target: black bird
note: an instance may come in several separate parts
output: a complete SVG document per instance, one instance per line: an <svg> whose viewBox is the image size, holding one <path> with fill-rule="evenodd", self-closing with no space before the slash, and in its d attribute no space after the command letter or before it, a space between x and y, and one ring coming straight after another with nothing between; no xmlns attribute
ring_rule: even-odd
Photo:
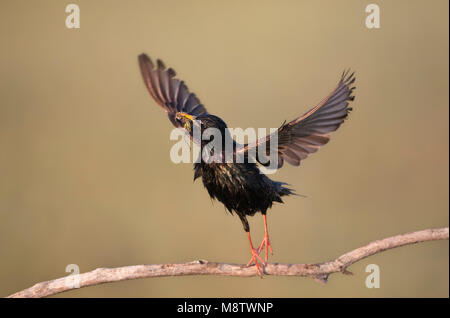
<svg viewBox="0 0 450 318"><path fill-rule="evenodd" d="M206 161L202 158L200 162L194 164L194 180L201 177L204 185L210 196L222 202L230 213L235 212L239 217L247 234L252 255L247 267L254 263L260 276L261 272L258 260L264 263L268 261L268 250L272 251L269 239L266 214L273 202L282 202L281 197L293 194L293 190L286 187L286 183L273 181L259 171L259 164L267 165L267 161L257 155L253 158L250 154L268 153L271 141L277 133L278 140L277 158L277 168L283 167L284 160L295 166L299 166L301 162L329 141L329 133L336 130L347 117L352 108L348 107L348 102L354 100L352 85L356 79L347 70L342 76L336 88L323 100L316 106L303 115L288 123L284 123L273 133L250 144L240 145L233 141L233 154L235 159L237 155L242 155L246 160L242 163L230 162L221 160ZM200 123L201 132L208 128L215 128L219 130L223 139L228 135L226 123L218 117L208 113L195 94L190 92L184 82L176 78L175 70L166 67L161 60L156 60L156 66L146 54L141 54L138 58L141 71L145 84L152 97L163 109L174 126L179 127L184 127L193 141L199 143L203 149L211 139L207 140L195 140L193 133L194 127ZM252 242L247 216L253 216L257 211L263 215L265 230L264 240L256 250ZM210 156L224 160L225 150L216 153L212 150ZM258 256L265 247L265 262Z"/></svg>

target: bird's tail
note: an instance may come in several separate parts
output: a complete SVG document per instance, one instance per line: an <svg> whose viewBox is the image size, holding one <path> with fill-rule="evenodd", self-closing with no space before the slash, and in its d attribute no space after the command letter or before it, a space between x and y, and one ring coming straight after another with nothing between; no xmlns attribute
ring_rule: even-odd
<svg viewBox="0 0 450 318"><path fill-rule="evenodd" d="M280 197L290 195L299 195L294 192L296 190L294 190L284 186L288 185L288 184L283 182L279 182L275 181L274 183L278 193Z"/></svg>

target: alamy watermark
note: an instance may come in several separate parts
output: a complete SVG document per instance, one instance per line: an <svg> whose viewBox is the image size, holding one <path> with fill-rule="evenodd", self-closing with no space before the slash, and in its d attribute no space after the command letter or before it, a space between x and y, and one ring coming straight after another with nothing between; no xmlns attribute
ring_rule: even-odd
<svg viewBox="0 0 450 318"><path fill-rule="evenodd" d="M366 278L365 282L366 288L380 288L380 269L378 265L376 264L369 264L368 266L367 264L365 271L369 273L370 273Z"/></svg>
<svg viewBox="0 0 450 318"><path fill-rule="evenodd" d="M205 163L256 163L256 161L262 164L261 168L261 172L267 174L274 173L278 165L278 139L277 128L269 128L270 142L264 142L263 140L268 134L266 128L249 128L245 129L239 128L227 128L223 131L215 127L211 127L204 129L201 128L202 124L200 120L194 120L181 129L176 128L171 131L170 140L176 140L170 151L170 159L175 163L199 163L202 161ZM261 140L259 148L254 145L257 140Z"/></svg>
<svg viewBox="0 0 450 318"><path fill-rule="evenodd" d="M76 29L80 28L80 10L78 5L76 4L68 4L65 9L65 12L70 14L66 17L65 23L66 27L70 29Z"/></svg>
<svg viewBox="0 0 450 318"><path fill-rule="evenodd" d="M72 273L66 277L66 286L69 288L80 288L80 270L78 265L76 264L70 264L66 266L65 271L68 273Z"/></svg>
<svg viewBox="0 0 450 318"><path fill-rule="evenodd" d="M370 4L366 6L365 11L366 13L370 13L366 16L365 24L368 29L379 29L380 27L380 7L376 4Z"/></svg>

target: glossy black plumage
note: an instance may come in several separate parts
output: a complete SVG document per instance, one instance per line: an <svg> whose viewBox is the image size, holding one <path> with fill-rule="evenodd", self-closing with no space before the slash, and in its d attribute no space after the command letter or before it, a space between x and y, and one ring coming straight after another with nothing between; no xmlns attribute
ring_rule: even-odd
<svg viewBox="0 0 450 318"><path fill-rule="evenodd" d="M278 137L277 160L277 168L282 167L285 161L297 167L307 157L329 141L329 133L336 130L347 117L350 110L348 103L354 99L352 95L355 78L348 72L344 72L336 88L319 104L303 115L282 126L275 132L250 144L240 145L234 141L234 153L243 156L248 160L244 163L208 163L202 160L194 165L194 179L201 178L206 189L211 197L222 202L230 213L235 212L240 218L249 237L252 251L252 259L259 270L253 246L250 237L247 216L251 216L258 212L263 214L266 228L265 239L258 250L258 254L265 243L267 260L267 249L270 244L268 240L267 227L265 214L274 202L282 202L282 197L294 193L291 189L287 188L285 183L274 181L259 171L258 164L266 164L267 160L258 156L260 147L267 152L270 148L270 144L275 135ZM212 127L219 129L224 139L226 135L226 123L218 117L208 113L195 94L191 93L183 82L175 78L175 72L171 68L167 69L161 61L157 60L156 66L147 55L143 54L138 58L145 85L153 98L167 113L170 120L175 127L185 127L193 139L192 128L195 120L201 122L202 133L205 129ZM205 147L208 140L193 140ZM223 152L211 155L222 158L226 155Z"/></svg>
<svg viewBox="0 0 450 318"><path fill-rule="evenodd" d="M194 180L200 177L211 198L216 199L223 203L229 212L233 213L233 210L238 215L243 223L245 231L249 231L249 227L246 216L252 216L257 212L265 213L271 207L273 202L282 202L281 196L292 194L291 190L285 187L285 183L273 181L264 174L261 173L256 163L249 162L239 163L223 163L226 161L221 159L222 163L207 163L202 159L201 162L194 164ZM208 114L204 114L196 117L202 124L201 128L202 132L207 129L212 127L220 129L223 139L222 144L225 144L226 128L226 124L218 117ZM202 148L210 142L210 138L201 141Z"/></svg>

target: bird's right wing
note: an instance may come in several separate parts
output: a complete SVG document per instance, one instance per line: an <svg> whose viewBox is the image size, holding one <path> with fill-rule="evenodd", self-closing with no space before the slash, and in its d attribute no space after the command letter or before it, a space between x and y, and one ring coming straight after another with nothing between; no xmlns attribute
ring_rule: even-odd
<svg viewBox="0 0 450 318"><path fill-rule="evenodd" d="M203 114L207 113L206 109L200 102L194 93L190 93L184 82L175 78L176 74L172 68L166 68L163 62L158 59L157 62L156 67L150 58L145 54L141 54L138 58L141 73L145 84L150 94L157 103L167 112L169 119L175 127L183 127L175 118L176 112L182 112L197 116Z"/></svg>
<svg viewBox="0 0 450 318"><path fill-rule="evenodd" d="M301 161L307 158L309 154L316 152L322 146L326 144L329 140L329 133L339 128L352 109L348 107L348 102L354 100L352 93L355 87L351 87L356 79L348 71L343 73L341 78L336 88L319 104L303 115L286 124L286 122L275 132L260 139L253 143L244 145L239 151L248 155L252 149L257 161L266 166L270 164L262 161L258 154L261 147L261 153L269 154L271 141L275 135L278 137L277 156L278 162L278 168L282 167L285 160L289 163L295 166L299 166Z"/></svg>

